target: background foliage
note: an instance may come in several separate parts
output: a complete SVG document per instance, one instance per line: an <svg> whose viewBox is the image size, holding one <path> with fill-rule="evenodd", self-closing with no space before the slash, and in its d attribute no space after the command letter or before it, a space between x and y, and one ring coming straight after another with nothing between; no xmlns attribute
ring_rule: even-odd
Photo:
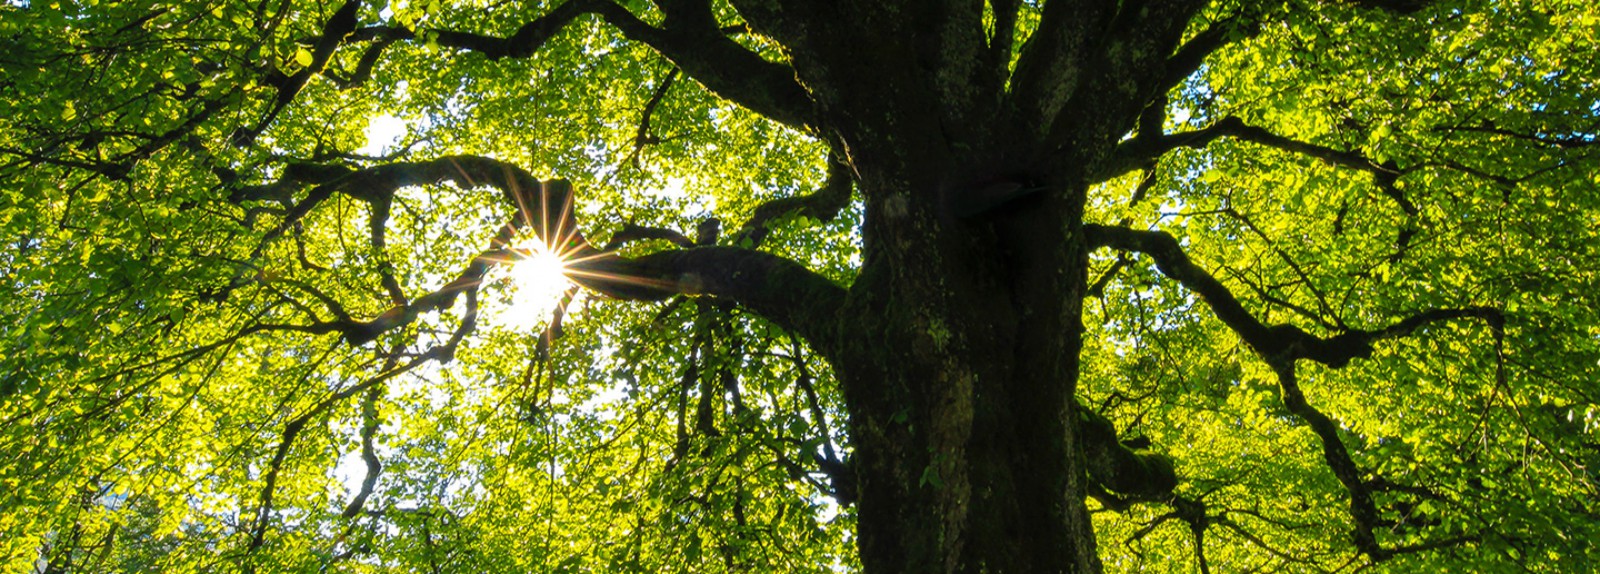
<svg viewBox="0 0 1600 574"><path fill-rule="evenodd" d="M823 467L849 451L839 396L825 364L788 333L707 297L640 305L578 295L553 342L546 312L529 322L504 269L488 276L478 326L453 342L468 312L465 302L362 346L295 327L338 310L370 318L389 308L384 273L413 295L439 288L487 245L511 210L496 193L439 185L404 189L391 209L382 246L369 242L372 204L337 195L289 226L289 201L237 194L284 177L294 162L378 163L465 153L488 156L575 183L585 233L604 238L629 223L689 232L708 218L741 223L764 201L812 190L824 180L824 146L724 101L597 19L579 17L528 57L492 58L442 45L432 29L507 36L554 7L539 3L423 1L360 5L359 22L423 30L362 61L376 40L355 38L324 55L317 43L336 3L52 1L0 5L0 472L0 557L7 570L175 571L230 569L361 571L834 571L853 567L852 507L837 504ZM1308 400L1340 423L1341 438L1359 465L1408 488L1373 485L1386 544L1410 548L1378 570L1584 571L1596 568L1600 343L1600 174L1594 158L1600 118L1600 7L1578 0L1440 2L1406 18L1350 6L1217 2L1193 28L1245 15L1257 21L1170 95L1165 132L1201 131L1236 120L1309 145L1319 154L1240 136L1176 149L1152 169L1109 179L1094 192L1091 220L1167 231L1265 320L1291 321L1312 332L1385 327L1387 319L1441 306L1485 305L1505 311L1504 333L1473 320L1430 325L1343 370L1302 369ZM1081 400L1176 461L1183 504L1102 505L1095 522L1108 571L1199 569L1198 547L1215 570L1358 570L1345 492L1322 460L1317 436L1284 408L1273 373L1189 293L1139 256L1098 252ZM858 206L829 222L789 217L762 246L848 284L859 264ZM391 145L369 145L373 124L405 126ZM774 62L782 52L756 35L734 37ZM309 75L289 106L278 107L282 81ZM646 2L623 3L647 23L659 18Z"/></svg>

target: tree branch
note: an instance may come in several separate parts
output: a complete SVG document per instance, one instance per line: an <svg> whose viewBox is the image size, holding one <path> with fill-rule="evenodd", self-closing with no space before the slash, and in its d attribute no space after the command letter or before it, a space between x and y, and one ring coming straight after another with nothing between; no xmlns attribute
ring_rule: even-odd
<svg viewBox="0 0 1600 574"><path fill-rule="evenodd" d="M1588 132L1565 137L1561 137L1535 132L1522 132L1498 127L1492 122L1486 122L1473 126L1442 126L1434 129L1443 132L1461 132L1480 133L1498 135L1519 139L1562 149L1573 149L1600 145L1600 141L1593 133L1596 127L1592 127Z"/></svg>
<svg viewBox="0 0 1600 574"><path fill-rule="evenodd" d="M823 186L810 194L773 199L758 206L748 221L731 236L731 244L751 248L759 247L778 219L790 214L816 219L825 222L833 220L849 203L853 182L851 170L839 157L830 154L828 161L828 176Z"/></svg>
<svg viewBox="0 0 1600 574"><path fill-rule="evenodd" d="M1282 392L1282 400L1289 411L1304 420L1322 442L1324 458L1337 480L1343 484L1349 495L1350 512L1356 524L1353 539L1358 550L1375 560L1381 561L1387 557L1386 551L1377 543L1374 533L1379 517L1369 489L1359 470L1339 436L1339 425L1326 415L1309 404L1297 383L1293 359L1269 361L1278 379Z"/></svg>
<svg viewBox="0 0 1600 574"><path fill-rule="evenodd" d="M658 81L654 91L642 110L639 123L635 133L633 150L626 161L638 169L640 164L639 159L644 149L648 145L658 144L663 141L659 136L654 135L651 126L652 117L680 73L679 69L673 68L662 80Z"/></svg>
<svg viewBox="0 0 1600 574"><path fill-rule="evenodd" d="M1425 325L1440 321L1464 318L1483 319L1498 331L1503 324L1503 315L1497 308L1473 307L1431 310L1417 313L1391 326L1376 330L1344 329L1340 334L1325 338L1312 335L1291 324L1265 325L1249 313L1230 290L1210 274L1193 263L1172 235L1159 231L1141 231L1124 228L1087 224L1084 229L1092 245L1147 254L1152 257L1163 274L1179 282L1202 298L1217 316L1259 354L1269 359L1307 359L1338 369L1354 359L1371 357L1373 342L1406 335Z"/></svg>
<svg viewBox="0 0 1600 574"><path fill-rule="evenodd" d="M1160 94L1164 95L1173 88L1182 83L1199 69L1207 57L1221 48L1233 42L1260 34L1260 22L1233 17L1215 22L1180 47L1166 62L1166 73L1161 82Z"/></svg>
<svg viewBox="0 0 1600 574"><path fill-rule="evenodd" d="M567 25L583 14L597 15L629 39L646 44L670 60L685 73L718 95L779 123L802 129L812 126L812 111L809 96L796 80L794 72L788 65L769 62L730 39L713 18L685 16L687 9L676 3L663 27L652 26L611 0L568 0L545 14L523 25L510 37L498 37L469 32L427 29L416 31L400 26L373 26L354 31L349 37L353 40L412 40L428 34L438 46L481 53L491 59L530 57Z"/></svg>
<svg viewBox="0 0 1600 574"><path fill-rule="evenodd" d="M702 294L730 299L786 329L796 332L814 345L825 347L838 334L834 332L838 310L847 292L827 279L790 260L762 252L734 247L706 246L692 249L662 251L632 259L596 250L567 264L572 281L597 292L617 299L655 301L679 294Z"/></svg>
<svg viewBox="0 0 1600 574"><path fill-rule="evenodd" d="M390 330L409 324L422 313L448 309L462 291L471 295L491 267L514 262L521 255L508 246L518 233L528 229L568 261L569 277L581 286L615 298L631 300L659 300L677 294L704 294L731 299L818 344L830 337L835 311L845 295L843 289L796 263L770 254L740 248L708 247L660 252L633 259L593 247L580 231L573 211L571 186L564 180L540 181L518 167L490 158L475 156L449 156L427 161L395 163L361 170L327 166L287 170L281 183L234 193L239 198L263 194L291 194L294 187L313 182L323 182L289 212L284 225L303 216L316 204L335 192L372 204L386 203L400 187L450 182L464 189L486 186L499 189L505 202L517 207L517 215L492 239L488 249L474 259L454 280L434 291L393 308L370 321L339 320L317 325L324 332L339 331L351 344L363 344ZM686 245L680 233L678 245Z"/></svg>
<svg viewBox="0 0 1600 574"><path fill-rule="evenodd" d="M360 432L361 442L361 456L366 466L366 470L359 490L340 515L346 519L352 519L359 515L374 489L382 465L376 453L374 437L380 425L377 402L382 397L382 387L375 385L368 389L362 400L361 409L363 425Z"/></svg>
<svg viewBox="0 0 1600 574"><path fill-rule="evenodd" d="M1371 482L1366 481L1341 440L1338 423L1308 403L1296 379L1295 362L1305 358L1338 369L1356 358L1370 358L1374 341L1405 336L1428 324L1460 318L1476 318L1488 322L1495 335L1497 351L1503 336L1503 314L1496 309L1484 307L1437 309L1417 313L1387 327L1375 330L1347 329L1334 337L1318 338L1290 324L1265 325L1250 314L1225 286L1190 261L1175 238L1164 232L1135 230L1089 224L1084 227L1092 245L1145 253L1155 259L1159 270L1199 295L1218 317L1269 363L1277 376L1285 407L1306 423L1322 442L1324 459L1335 476L1349 493L1351 516L1357 525L1352 538L1358 550L1379 562L1397 551L1380 546L1373 531L1380 526L1380 517L1372 497Z"/></svg>
<svg viewBox="0 0 1600 574"><path fill-rule="evenodd" d="M643 226L630 222L624 224L620 230L613 234L606 244L602 247L600 251L609 252L614 251L631 242L647 240L662 240L684 249L695 247L696 243L688 237L677 231L669 229Z"/></svg>
<svg viewBox="0 0 1600 574"><path fill-rule="evenodd" d="M1398 15L1410 15L1426 8L1433 4L1433 0L1343 0L1361 8L1379 10Z"/></svg>
<svg viewBox="0 0 1600 574"><path fill-rule="evenodd" d="M362 0L346 0L324 25L321 33L315 41L311 64L291 75L287 76L273 68L266 82L275 87L278 93L272 105L253 129L243 128L233 136L236 144L247 144L253 141L299 93L311 76L322 71L335 51L356 28Z"/></svg>
<svg viewBox="0 0 1600 574"><path fill-rule="evenodd" d="M1157 500L1170 495L1179 481L1170 459L1163 455L1129 448L1119 440L1114 424L1103 415L1083 405L1077 405L1079 442L1082 446L1090 475L1094 483L1108 490L1128 496L1123 498L1107 494L1107 498L1123 505L1137 501Z"/></svg>
<svg viewBox="0 0 1600 574"><path fill-rule="evenodd" d="M1012 99L1027 117L1035 119L1040 126L1048 126L1076 89L1084 62L1090 57L1086 52L1105 31L1114 15L1114 3L1054 0L1044 5L1039 25L1023 45L1011 82Z"/></svg>
<svg viewBox="0 0 1600 574"><path fill-rule="evenodd" d="M728 38L710 15L709 5L674 3L662 28L652 27L612 0L585 0L595 12L630 39L648 45L673 62L685 73L715 93L771 120L800 129L808 129L814 125L812 104L809 95L796 79L795 71L788 65L770 62Z"/></svg>
<svg viewBox="0 0 1600 574"><path fill-rule="evenodd" d="M1205 128L1174 134L1149 133L1118 145L1113 157L1099 175L1101 179L1113 178L1139 168L1154 159L1179 148L1201 149L1220 137L1231 137L1323 160L1331 164L1376 174L1399 175L1398 171L1379 164L1358 153L1339 150L1325 146L1303 142L1275 134L1263 128L1246 124L1242 119L1230 115Z"/></svg>
<svg viewBox="0 0 1600 574"><path fill-rule="evenodd" d="M1116 141L1148 103L1167 93L1169 86L1163 83L1171 55L1177 50L1187 25L1205 3L1200 0L1170 0L1163 2L1096 3L1115 10L1104 17L1093 7L1086 19L1074 13L1075 40L1053 42L1060 52L1049 58L1048 75L1058 76L1066 82L1061 89L1046 89L1042 107L1022 109L1044 113L1035 119L1047 127L1046 140L1054 150L1074 152L1086 147L1093 148ZM1046 23L1057 0L1046 6L1037 36L1046 30ZM1032 82L1019 60L1017 75ZM1030 104L1027 99L1018 99L1018 104ZM1072 28L1064 25L1056 33Z"/></svg>
<svg viewBox="0 0 1600 574"><path fill-rule="evenodd" d="M1399 177L1405 173L1394 161L1376 162L1361 153L1346 151L1281 136L1263 128L1246 124L1243 120L1234 116L1229 116L1206 128L1175 134L1141 131L1137 137L1118 145L1111 159L1097 177L1104 180L1138 169L1144 169L1158 158L1178 148L1201 149L1220 137L1231 137L1318 159L1333 165L1370 173L1375 184L1383 194L1393 200L1409 220L1400 230L1396 242L1395 258L1406 252L1417 229L1412 222L1421 212L1396 185Z"/></svg>

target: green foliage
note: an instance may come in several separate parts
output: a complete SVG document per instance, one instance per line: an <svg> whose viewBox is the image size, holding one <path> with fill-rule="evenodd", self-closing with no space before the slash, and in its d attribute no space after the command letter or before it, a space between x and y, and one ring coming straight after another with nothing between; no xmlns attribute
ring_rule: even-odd
<svg viewBox="0 0 1600 574"><path fill-rule="evenodd" d="M595 18L579 17L529 57L496 59L442 45L438 29L509 37L554 3L418 1L361 6L359 22L420 30L386 47L365 81L355 81L371 38L345 45L321 62L315 42L340 3L35 1L0 4L0 490L0 569L24 572L41 562L78 571L837 571L855 568L854 508L836 505L822 461L848 454L843 400L824 360L772 323L706 296L637 304L578 295L556 333L545 310L520 308L504 269L486 276L476 330L451 341L473 310L465 299L360 347L302 326L343 316L370 319L393 307L389 278L411 298L442 287L488 246L513 211L495 191L438 185L404 187L388 210L383 242L371 241L375 204L339 193L299 218L293 211L310 191L238 199L239 189L276 183L298 163L371 164L474 153L573 181L585 234L603 238L631 224L687 231L711 217L736 226L768 200L806 193L824 183L826 146L679 77L652 103L676 65ZM1342 425L1340 439L1360 468L1403 488L1373 484L1384 546L1420 548L1374 566L1374 571L1588 571L1600 560L1600 395L1600 270L1599 86L1600 7L1584 0L1444 1L1409 19L1348 7L1215 2L1205 18L1260 17L1260 31L1222 49L1169 96L1167 132L1199 130L1228 117L1399 170L1386 191L1369 172L1236 138L1167 153L1149 175L1127 174L1092 189L1088 220L1167 231L1267 323L1292 322L1320 336L1378 328L1423 309L1480 304L1507 312L1503 334L1472 320L1428 325L1343 369L1302 368L1307 399ZM1189 291L1164 277L1147 257L1099 251L1089 278L1108 277L1086 308L1081 400L1123 429L1137 428L1177 470L1179 498L1201 502L1209 524L1198 537L1170 499L1097 512L1095 526L1107 570L1197 570L1197 545L1213 571L1359 569L1345 487L1329 472L1318 436L1286 408L1273 372ZM762 247L848 286L861 266L861 204L832 219L780 217ZM406 126L394 146L368 148L368 127L387 116ZM321 68L280 112L275 81ZM771 62L786 57L769 39L742 31L735 40ZM1039 25L1038 2L1024 2L1019 35ZM621 2L647 23L662 20L646 2ZM723 24L740 24L736 11L717 3Z"/></svg>
<svg viewBox="0 0 1600 574"><path fill-rule="evenodd" d="M1224 49L1172 99L1180 131L1234 116L1296 139L1365 155L1404 168L1393 186L1418 210L1413 215L1359 171L1246 141L1225 140L1163 159L1152 189L1169 191L1129 203L1136 176L1102 185L1100 219L1168 229L1253 309L1271 309L1270 320L1320 326L1324 334L1380 328L1421 309L1476 303L1509 310L1502 353L1488 324L1437 325L1381 346L1375 356L1342 369L1300 369L1307 399L1342 424L1342 441L1362 468L1395 483L1421 486L1444 496L1434 499L1400 489L1374 493L1383 525L1378 541L1399 547L1455 538L1471 540L1444 550L1399 554L1380 567L1387 571L1585 571L1595 568L1597 438L1595 384L1600 277L1592 263L1600 245L1600 179L1592 164L1599 101L1595 96L1596 9L1582 2L1511 2L1485 12L1448 3L1428 18L1404 20L1362 11L1291 12L1252 39ZM1084 378L1089 404L1103 406L1120 427L1136 426L1175 459L1184 480L1179 495L1203 501L1214 517L1203 541L1211 570L1348 568L1349 503L1321 460L1321 442L1283 408L1275 377L1189 294L1161 278L1150 261L1132 257L1099 298L1088 303L1093 374ZM1158 507L1098 516L1108 569L1195 569L1190 526Z"/></svg>

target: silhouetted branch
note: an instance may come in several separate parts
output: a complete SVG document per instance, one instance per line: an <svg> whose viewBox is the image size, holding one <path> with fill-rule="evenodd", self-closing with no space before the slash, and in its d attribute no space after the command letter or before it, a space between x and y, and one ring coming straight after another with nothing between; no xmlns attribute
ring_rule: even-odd
<svg viewBox="0 0 1600 574"><path fill-rule="evenodd" d="M285 226L305 216L321 202L337 193L374 205L386 204L402 187L450 182L465 189L487 186L497 188L506 202L516 207L517 214L453 281L408 303L402 303L370 321L335 321L307 327L340 332L351 344L363 344L388 331L412 322L420 314L452 307L458 293L473 292L491 267L516 261L520 254L507 248L512 238L528 229L568 261L569 277L581 286L615 298L635 300L659 300L675 294L703 294L729 298L786 327L797 329L805 336L822 336L845 291L797 263L776 256L747 249L702 246L691 249L660 252L632 259L592 247L579 229L573 212L571 185L562 180L540 181L518 167L494 159L477 156L450 156L427 161L395 163L359 170L335 166L302 166L287 171L280 183L235 193L236 198L289 195L297 187L320 181L285 217L285 222L263 239L269 241L281 234ZM680 247L695 245L681 235L634 226L632 234L672 239ZM373 226L382 223L375 208Z"/></svg>
<svg viewBox="0 0 1600 574"><path fill-rule="evenodd" d="M1439 131L1450 132L1464 132L1500 135L1564 149L1572 149L1600 145L1600 140L1592 133L1581 134L1563 137L1540 133L1517 131L1499 127L1489 122L1473 126L1442 126L1434 129Z"/></svg>
<svg viewBox="0 0 1600 574"><path fill-rule="evenodd" d="M1378 513L1367 484L1339 436L1339 425L1319 410L1309 404L1298 384L1293 359L1269 361L1278 379L1282 393L1282 400L1289 411L1305 421L1322 442L1324 458L1337 480L1344 485L1349 497L1350 512L1356 524L1353 540L1358 550L1375 560L1381 561L1387 557L1387 551L1378 545L1374 532L1378 525Z"/></svg>
<svg viewBox="0 0 1600 574"><path fill-rule="evenodd" d="M1171 134L1152 133L1129 140L1117 146L1114 158L1101 173L1101 178L1110 178L1137 169L1152 158L1159 157L1178 148L1202 148L1221 137L1231 137L1322 160L1331 164L1376 174L1385 173L1398 175L1396 171L1376 163L1360 153L1344 151L1325 146L1300 141L1278 135L1259 127L1247 124L1240 118L1228 116L1205 128Z"/></svg>
<svg viewBox="0 0 1600 574"><path fill-rule="evenodd" d="M1438 309L1417 313L1391 326L1376 330L1347 329L1335 336L1319 338L1289 324L1265 325L1247 311L1232 292L1208 272L1193 264L1174 237L1162 231L1145 231L1089 224L1084 227L1093 245L1147 254L1152 257L1163 274L1178 281L1201 297L1218 317L1263 357L1312 360L1333 367L1342 367L1352 359L1370 357L1373 342L1404 335L1431 322L1462 318L1474 318L1487 321L1496 329L1504 321L1500 310L1486 307L1470 307L1455 309Z"/></svg>
<svg viewBox="0 0 1600 574"><path fill-rule="evenodd" d="M274 69L266 81L278 91L273 104L253 128L243 128L234 134L235 144L243 145L253 142L300 92L312 75L319 73L324 69L335 51L356 28L358 21L358 13L362 4L361 0L346 0L327 21L322 28L322 33L316 38L312 52L312 63L288 76Z"/></svg>
<svg viewBox="0 0 1600 574"><path fill-rule="evenodd" d="M789 214L816 219L823 222L832 221L849 203L853 181L849 167L834 156L830 155L827 165L828 170L827 179L822 187L810 194L773 199L758 206L748 221L730 237L732 244L753 248L762 244L772 225L780 218Z"/></svg>
<svg viewBox="0 0 1600 574"><path fill-rule="evenodd" d="M426 34L439 46L482 53L492 59L530 57L567 24L583 14L596 14L629 39L646 44L673 62L681 70L720 96L775 121L795 127L805 127L811 124L812 111L809 97L796 80L794 72L789 66L768 61L728 38L714 19L670 15L663 27L652 26L611 0L569 0L546 14L524 25L508 38L448 30L415 31L395 26L376 26L357 31L355 39L390 38L410 40Z"/></svg>
<svg viewBox="0 0 1600 574"><path fill-rule="evenodd" d="M767 253L734 247L708 246L691 249L662 251L631 259L607 253L598 253L568 263L569 275L573 281L601 294L620 299L657 301L678 294L702 294L727 298L818 345L831 341L838 335L831 330L845 295L844 289L795 262Z"/></svg>
<svg viewBox="0 0 1600 574"><path fill-rule="evenodd" d="M374 385L368 389L361 403L362 421L361 436L361 456L367 468L358 491L341 514L344 519L355 518L363 509L366 501L372 493L382 466L374 446L374 437L379 427L377 401L382 397L381 386Z"/></svg>
<svg viewBox="0 0 1600 574"><path fill-rule="evenodd" d="M1165 77L1161 81L1162 95L1183 82L1197 71L1208 56L1230 43L1256 36L1260 33L1260 22L1233 17L1215 22L1186 42L1167 60Z"/></svg>
<svg viewBox="0 0 1600 574"><path fill-rule="evenodd" d="M640 226L631 222L623 224L623 228L616 232L601 249L601 251L610 252L619 249L625 245L636 241L653 240L662 240L667 241L678 247L686 249L694 247L696 243L678 231L663 228Z"/></svg>
<svg viewBox="0 0 1600 574"><path fill-rule="evenodd" d="M1446 320L1472 318L1486 321L1494 332L1499 347L1504 319L1500 310L1484 307L1428 310L1414 314L1387 327L1374 330L1347 329L1332 337L1318 338L1290 324L1266 325L1250 314L1230 291L1212 276L1191 262L1175 238L1165 232L1087 225L1086 232L1093 245L1144 253L1155 259L1159 270L1199 295L1218 317L1270 364L1277 376L1286 408L1306 423L1322 442L1324 458L1333 473L1348 492L1351 514L1356 524L1354 540L1358 550L1375 560L1384 560L1393 552L1378 545L1374 530L1380 526L1379 516L1371 494L1371 482L1365 479L1340 438L1338 424L1307 401L1297 382L1294 363L1301 358L1338 368L1357 358L1368 358L1373 351L1371 343L1407 335L1426 325Z"/></svg>
<svg viewBox="0 0 1600 574"><path fill-rule="evenodd" d="M634 146L628 160L636 169L639 165L639 158L645 146L659 143L663 140L652 132L651 123L654 113L662 102L678 76L680 71L674 67L656 86L650 98L644 106L634 138Z"/></svg>

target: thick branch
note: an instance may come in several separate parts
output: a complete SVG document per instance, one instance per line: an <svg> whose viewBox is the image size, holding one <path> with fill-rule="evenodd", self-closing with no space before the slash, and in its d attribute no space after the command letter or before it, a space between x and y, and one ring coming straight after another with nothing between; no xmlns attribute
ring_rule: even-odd
<svg viewBox="0 0 1600 574"><path fill-rule="evenodd" d="M1140 500L1155 500L1170 496L1179 481L1170 459L1164 455L1132 449L1119 440L1114 424L1102 414L1080 404L1077 404L1079 440L1082 446L1091 477L1097 485L1116 493L1127 495L1130 499L1117 499L1124 503Z"/></svg>
<svg viewBox="0 0 1600 574"><path fill-rule="evenodd" d="M1020 0L988 0L994 18L992 31L986 56L989 61L987 65L1003 78L1008 73L1015 40L1016 26L1020 8Z"/></svg>
<svg viewBox="0 0 1600 574"><path fill-rule="evenodd" d="M747 249L706 247L660 252L632 259L594 248L580 231L573 213L571 185L561 180L541 182L522 169L495 159L476 156L451 156L428 161L397 163L362 170L334 167L289 169L283 182L236 193L235 198L288 195L298 185L320 181L316 189L290 211L289 220L305 215L316 202L336 192L373 204L385 203L402 187L450 182L467 189L483 186L498 188L506 202L517 207L518 216L501 230L484 253L475 258L457 278L437 290L393 308L368 322L341 320L321 325L328 331L340 331L351 344L363 344L388 331L410 323L420 314L450 308L460 293L473 291L491 267L516 261L517 253L507 247L520 230L529 230L568 260L569 275L580 285L615 298L633 300L659 300L675 294L706 294L730 299L817 343L832 335L831 319L845 291L795 262Z"/></svg>
<svg viewBox="0 0 1600 574"><path fill-rule="evenodd" d="M813 127L813 112L810 97L796 79L795 72L790 66L767 61L726 36L709 15L709 9L700 17L684 16L682 12L671 12L664 28L656 28L639 19L626 9L608 0L588 0L596 13L630 39L644 43L672 61L685 73L718 95L767 118L797 128Z"/></svg>
<svg viewBox="0 0 1600 574"><path fill-rule="evenodd" d="M1161 83L1160 94L1164 94L1183 82L1197 71L1208 56L1230 43L1259 34L1260 30L1259 23L1253 20L1244 21L1238 18L1229 18L1214 23L1185 43L1167 60L1165 75Z"/></svg>
<svg viewBox="0 0 1600 574"><path fill-rule="evenodd" d="M708 246L691 249L663 251L635 258L626 258L613 254L595 251L568 264L569 274L573 281L589 289L617 299L655 301L679 294L701 294L730 299L781 326L799 334L815 345L823 346L835 336L836 313L845 295L845 290L827 279L792 261L770 254L741 248Z"/></svg>
<svg viewBox="0 0 1600 574"><path fill-rule="evenodd" d="M1069 91L1059 111L1044 109L1052 115L1038 117L1048 126L1047 140L1053 149L1074 153L1080 148L1098 149L1117 140L1147 104L1168 91L1169 86L1163 83L1169 69L1169 59L1178 48L1188 23L1205 3L1200 0L1170 0L1163 2L1122 2L1109 20L1079 32L1092 40L1085 47L1087 57L1068 58L1068 65L1076 68L1065 74L1077 76L1077 86Z"/></svg>
<svg viewBox="0 0 1600 574"><path fill-rule="evenodd" d="M595 12L597 2L593 0L571 0L556 7L549 12L521 26L509 37L499 37L461 31L424 29L422 34L430 37L438 46L477 52L493 60L505 58L526 58L532 56L567 25L580 16ZM401 26L372 26L353 31L348 38L354 41L376 41L383 43L399 40L415 40L418 36L417 32Z"/></svg>
<svg viewBox="0 0 1600 574"><path fill-rule="evenodd" d="M1107 2L1088 2L1057 0L1045 4L1039 25L1024 44L1011 80L1013 99L1027 117L1036 119L1041 126L1047 126L1076 89L1089 48L1106 29L1113 16L1114 4Z"/></svg>

